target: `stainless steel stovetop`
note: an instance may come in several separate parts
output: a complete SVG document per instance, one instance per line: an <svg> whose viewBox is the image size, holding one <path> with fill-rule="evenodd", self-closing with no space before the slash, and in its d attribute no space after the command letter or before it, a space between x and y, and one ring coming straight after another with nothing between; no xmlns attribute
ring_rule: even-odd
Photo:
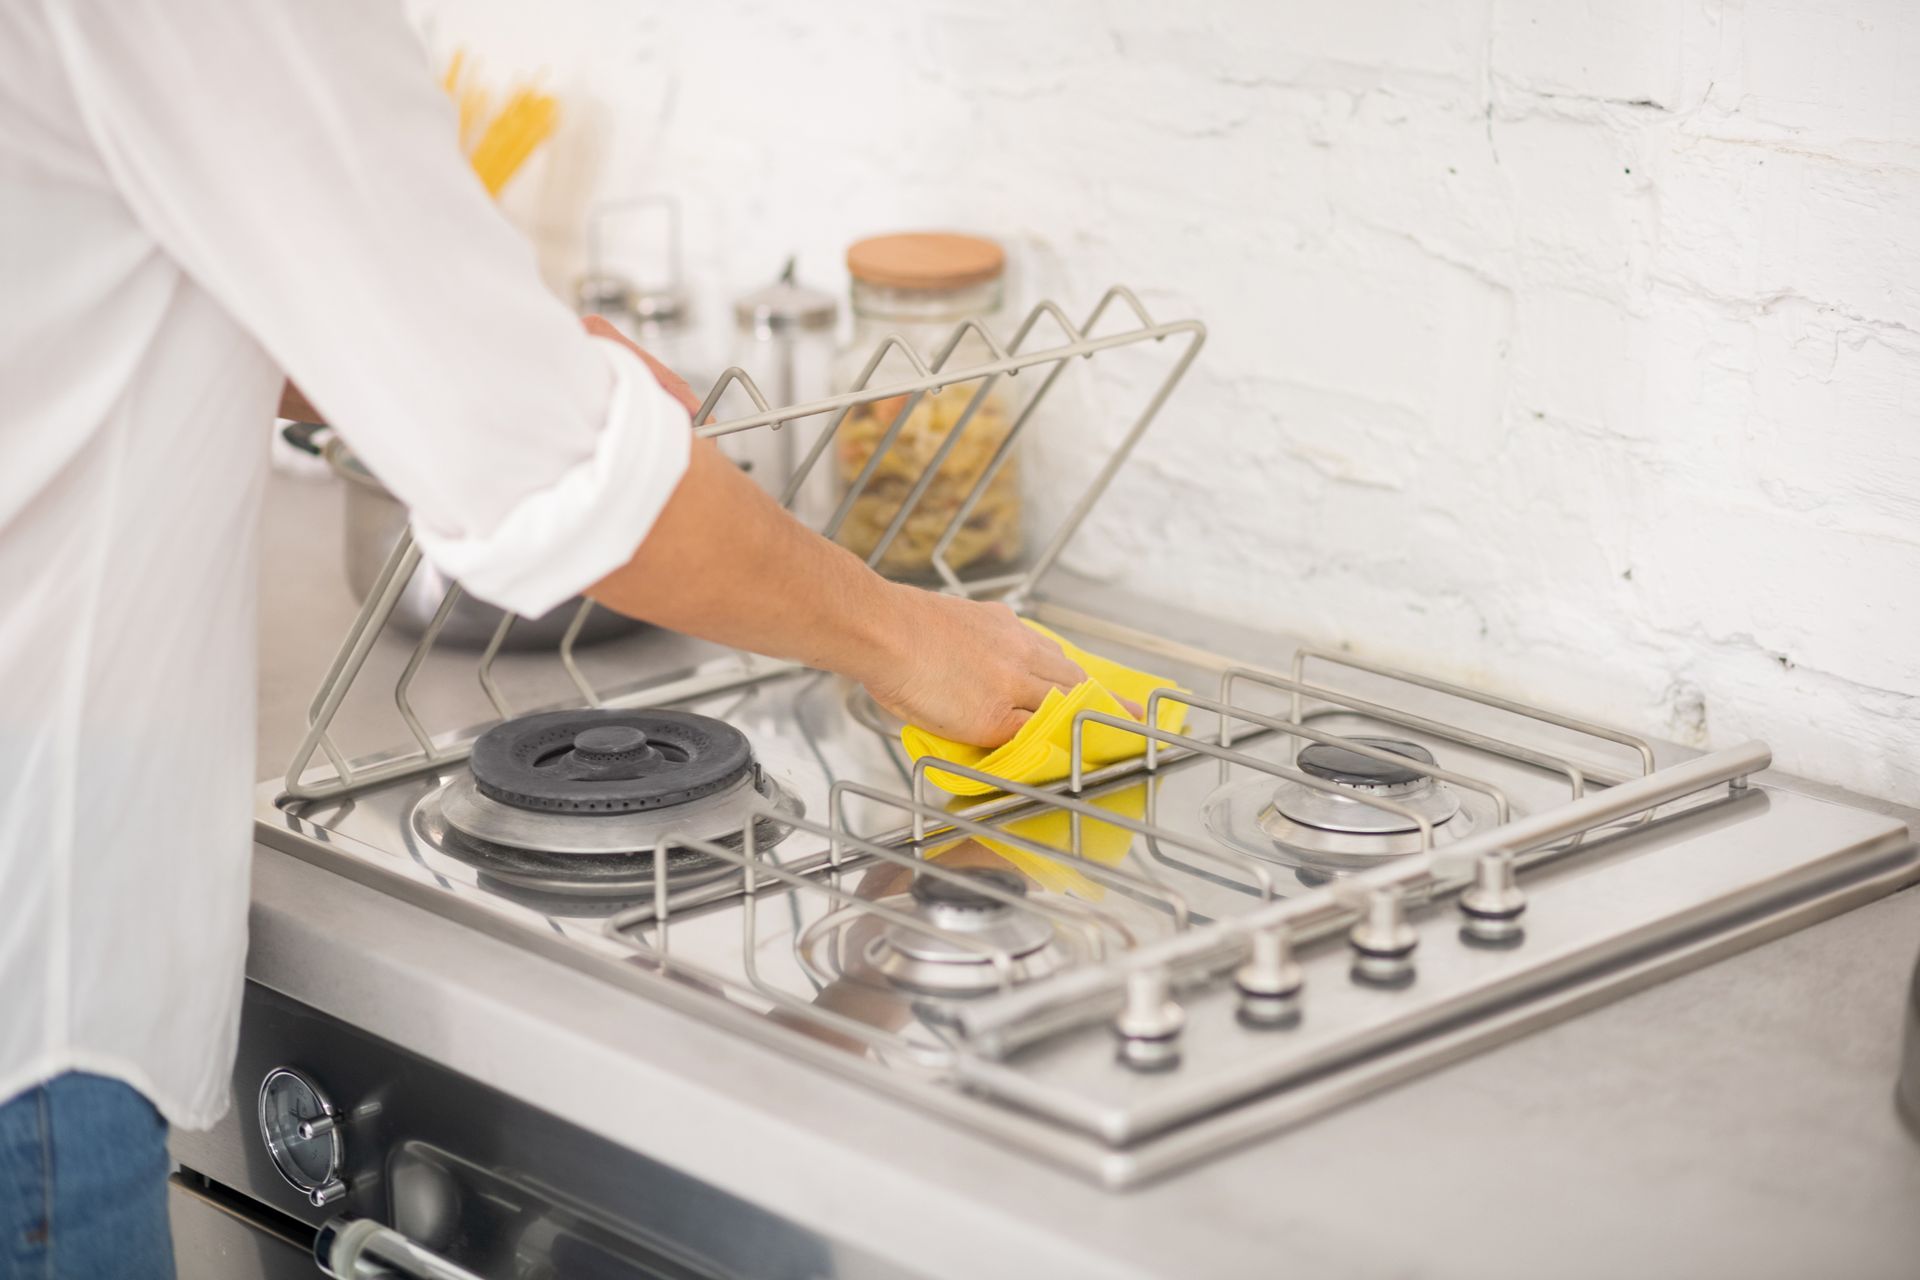
<svg viewBox="0 0 1920 1280"><path fill-rule="evenodd" d="M1703 757L1658 743L1646 776L1635 747L1331 660L1305 659L1302 676L1326 683L1298 723L1317 735L1417 743L1446 771L1506 797L1507 823L1468 785L1437 782L1461 807L1435 828L1435 851L1358 867L1355 854L1248 856L1220 814L1257 810L1278 781L1251 762L1283 769L1300 740L1271 730L1229 738L1227 768L1198 745L1218 746L1218 717L1195 711L1192 741L1088 783L1079 798L995 797L964 810L930 790L917 808L906 754L860 693L828 675L791 671L756 677L725 656L679 678L728 686L674 705L725 720L748 735L761 768L805 808L787 836L754 851L754 893L745 894L741 846L713 846L703 875L611 894L544 892L500 882L448 847L436 799L466 768L455 762L329 800L284 802L279 785L262 789L258 836L268 844L759 1038L1118 1187L1250 1140L1455 1057L1887 892L1920 874L1904 824L1800 793L1790 780L1763 777L1765 750L1751 745ZM910 893L916 867L1010 872L1024 902L990 906L1046 940L1001 962L977 950L899 922L938 923ZM1082 644L1215 694L1228 666L1040 602L1032 610ZM1466 925L1498 933L1501 921L1466 916L1458 901L1490 853L1512 853L1524 902L1513 939L1475 940ZM1355 950L1375 911L1415 943L1405 960ZM1234 705L1272 721L1288 716L1290 695L1239 679ZM1479 824L1462 837L1447 829L1461 818ZM1248 970L1258 945L1266 973Z"/></svg>
<svg viewBox="0 0 1920 1280"><path fill-rule="evenodd" d="M576 891L536 878L493 875L449 834L448 798L465 794L467 748L492 721L432 732L415 704L435 630L407 655L392 693L412 745L348 761L328 730L377 649L419 554L403 537L312 707L311 730L287 782L260 791L260 841L781 1049L1112 1186L1125 1186L1266 1135L1437 1065L1920 880L1920 855L1902 821L1811 796L1752 742L1704 755L1346 655L1276 640L1250 665L1156 634L1138 602L1092 611L1068 606L1049 570L1199 345L1197 324L1155 325L1129 294L1115 292L1088 321L1058 346L1019 355L1032 318L994 364L956 374L919 360L915 377L702 429L715 434L827 416L826 441L850 405L903 395L902 421L924 391L1187 335L1190 341L1104 470L1023 573L948 589L997 594L1089 649L1176 680L1186 728L1143 735L1143 755L1040 788L1008 782L982 801L950 802L902 753L896 730L854 689L820 674L696 646L683 666L598 681L568 643L556 660L572 705L670 707L720 719L746 735L761 774L757 815L733 835L668 821L644 872ZM494 670L503 631L479 662L479 679L498 721L539 708L512 699ZM1100 314L1118 299L1140 324L1096 337ZM1053 384L1048 374L1014 428Z"/></svg>

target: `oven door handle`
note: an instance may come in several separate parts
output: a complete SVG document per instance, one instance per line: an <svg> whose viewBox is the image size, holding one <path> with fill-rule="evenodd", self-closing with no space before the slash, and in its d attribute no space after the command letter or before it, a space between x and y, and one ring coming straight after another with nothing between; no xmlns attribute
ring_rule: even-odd
<svg viewBox="0 0 1920 1280"><path fill-rule="evenodd" d="M313 1248L315 1259L323 1273L338 1280L372 1280L376 1277L402 1277L406 1280L483 1280L476 1274L421 1247L396 1230L369 1219L342 1216L331 1219L318 1229Z"/></svg>

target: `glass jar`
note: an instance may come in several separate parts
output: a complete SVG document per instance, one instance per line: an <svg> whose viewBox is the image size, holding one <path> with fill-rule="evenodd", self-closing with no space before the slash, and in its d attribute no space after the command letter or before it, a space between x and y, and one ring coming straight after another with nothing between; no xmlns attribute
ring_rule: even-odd
<svg viewBox="0 0 1920 1280"><path fill-rule="evenodd" d="M651 196L603 205L588 217L585 273L576 281L575 306L579 315L600 315L631 341L684 378L697 395L706 393L716 378L703 334L698 325L682 275L679 205L669 196Z"/></svg>
<svg viewBox="0 0 1920 1280"><path fill-rule="evenodd" d="M884 454L879 447L909 398L891 397L851 409L835 441L834 468L843 505L853 495L836 540L891 577L931 580L934 553L1009 434L1008 399L997 382L987 389L969 418L966 412L982 386L978 380L950 385L920 397ZM982 238L944 233L909 233L871 238L854 244L847 253L853 322L851 339L840 360L838 386L849 389L882 341L898 333L932 362L960 322L971 319L992 326L1002 303L1004 253L996 243ZM961 526L944 547L944 563L958 574L973 578L1015 565L1021 556L1023 517L1018 458L1010 453L993 473ZM944 364L948 369L975 366L995 359L978 334L968 331ZM889 352L867 385L883 385L915 376L906 359ZM938 458L939 466L903 520L902 505ZM940 456L957 427L960 433Z"/></svg>

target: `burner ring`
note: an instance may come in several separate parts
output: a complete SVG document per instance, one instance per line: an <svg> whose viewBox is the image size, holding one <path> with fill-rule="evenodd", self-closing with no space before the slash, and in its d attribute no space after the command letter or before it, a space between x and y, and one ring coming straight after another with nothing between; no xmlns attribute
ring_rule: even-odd
<svg viewBox="0 0 1920 1280"><path fill-rule="evenodd" d="M1006 903L974 889L971 885L942 877L920 874L913 879L909 893L914 902L924 907L964 911L999 911L1009 909ZM1024 898L1027 893L1027 882L1015 872L994 868L967 868L957 873L966 876L968 880L989 886L1006 894Z"/></svg>
<svg viewBox="0 0 1920 1280"><path fill-rule="evenodd" d="M1296 757L1296 764L1301 771L1317 778L1344 786L1367 791L1395 789L1427 782L1431 776L1414 766L1435 764L1435 759L1431 751L1412 742L1379 737L1353 737L1352 742L1407 759L1407 765L1378 760L1333 743L1315 741L1303 746Z"/></svg>
<svg viewBox="0 0 1920 1280"><path fill-rule="evenodd" d="M1256 775L1216 788L1201 806L1204 828L1231 848L1260 859L1331 876L1374 865L1383 860L1416 852L1423 846L1417 824L1364 804L1361 797L1381 794L1356 789L1352 795L1320 793L1287 781ZM1397 803L1421 813L1432 824L1435 848L1448 845L1484 826L1492 817L1492 806L1475 792L1462 797L1444 784L1434 783L1417 795L1395 798Z"/></svg>
<svg viewBox="0 0 1920 1280"><path fill-rule="evenodd" d="M653 891L656 850L668 837L707 840L733 850L741 847L744 826L751 822L758 849L775 847L794 830L782 819L805 814L801 799L758 770L739 786L670 812L580 816L519 810L479 795L470 774L454 775L415 802L409 823L427 847L465 863L494 883L557 897L638 898ZM682 845L668 853L668 883L671 891L739 874L735 865ZM771 808L755 814L759 800L771 802Z"/></svg>
<svg viewBox="0 0 1920 1280"><path fill-rule="evenodd" d="M1016 906L981 892L975 885L1001 891L1023 901L1027 896L1026 881L1013 871L997 868L961 867L950 869L950 874L963 880L924 874L917 875L906 895L913 914L927 930L889 922L880 939L884 948L914 963L989 965L991 960L980 948L990 946L1016 958L1044 948L1056 937L1054 922L1034 909Z"/></svg>
<svg viewBox="0 0 1920 1280"><path fill-rule="evenodd" d="M745 735L724 722L689 713L653 709L639 710L574 709L523 716L493 727L475 741L468 761L477 791L488 798L519 809L550 812L614 814L635 813L683 804L725 790L750 774L753 754Z"/></svg>

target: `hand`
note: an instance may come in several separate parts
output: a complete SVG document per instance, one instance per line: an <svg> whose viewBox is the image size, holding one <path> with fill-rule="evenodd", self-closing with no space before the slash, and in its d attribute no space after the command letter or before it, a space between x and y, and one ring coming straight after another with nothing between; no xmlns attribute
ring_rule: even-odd
<svg viewBox="0 0 1920 1280"><path fill-rule="evenodd" d="M1086 679L1080 668L1066 657L1057 644L1025 626L1006 605L968 600L895 585L894 643L881 646L881 670L854 674L883 709L934 734L974 745L994 748L1010 739L1042 703L1050 689L1071 687Z"/></svg>
<svg viewBox="0 0 1920 1280"><path fill-rule="evenodd" d="M661 386L685 407L690 417L698 412L702 402L692 391L686 380L634 343L602 316L590 315L583 318L583 325L590 334L615 341L629 350L645 363Z"/></svg>

